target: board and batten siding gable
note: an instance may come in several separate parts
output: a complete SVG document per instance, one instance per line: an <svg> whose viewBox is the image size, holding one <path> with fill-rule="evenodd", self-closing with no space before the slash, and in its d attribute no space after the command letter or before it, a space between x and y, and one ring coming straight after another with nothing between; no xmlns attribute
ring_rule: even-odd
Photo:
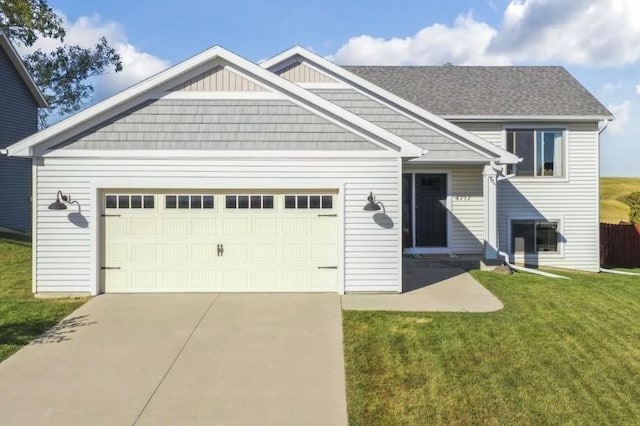
<svg viewBox="0 0 640 426"><path fill-rule="evenodd" d="M37 292L89 292L93 291L92 268L96 267L92 253L96 249L92 234L102 213L94 210L98 187L108 188L110 181L129 182L138 190L145 188L144 182L166 182L166 189L193 189L192 181L197 180L199 188L225 188L225 182L241 179L258 182L268 182L281 189L302 181L322 186L329 182L341 182L345 192L338 197L344 205L344 272L346 291L398 291L401 279L400 236L400 184L401 162L398 157L338 159L273 159L253 160L225 159L211 160L54 158L40 158L36 168L37 190L37 236L34 242L36 252L35 279ZM48 210L48 205L54 200L58 189L79 202L85 223L72 215L76 206L64 211ZM370 190L385 204L387 220L393 227L382 226L376 223L373 212L363 211Z"/></svg>
<svg viewBox="0 0 640 426"><path fill-rule="evenodd" d="M425 158L439 160L445 159L456 160L488 160L487 156L483 155L436 131L404 115L373 99L352 89L310 89L313 93L409 141L429 151Z"/></svg>
<svg viewBox="0 0 640 426"><path fill-rule="evenodd" d="M498 182L498 225L500 249L506 252L509 248L509 219L538 219L559 220L562 244L561 253L541 253L536 257L531 256L528 261L546 266L594 271L599 270L599 166L598 149L599 139L597 123L572 123L546 125L555 128L566 128L567 141L568 145L565 151L568 155L565 164L568 175L563 179L543 178L532 178L524 179L516 177ZM500 123L467 123L462 127L498 145L504 145L504 126ZM526 123L522 128L538 128L540 123Z"/></svg>
<svg viewBox="0 0 640 426"><path fill-rule="evenodd" d="M202 73L177 86L169 90L171 91L200 92L264 92L267 90L254 82L234 72L223 66L217 66L212 69Z"/></svg>
<svg viewBox="0 0 640 426"><path fill-rule="evenodd" d="M294 83L337 83L337 80L334 79L326 74L315 69L302 62L296 62L288 66L277 72L278 75L283 78Z"/></svg>
<svg viewBox="0 0 640 426"><path fill-rule="evenodd" d="M4 148L36 132L38 121L38 105L31 92L7 55L1 47L0 50L0 148ZM30 205L31 189L31 159L26 159L0 156L0 212L0 226L23 232L30 232L31 226L31 209Z"/></svg>
<svg viewBox="0 0 640 426"><path fill-rule="evenodd" d="M287 100L247 100L159 99L148 103L117 117L98 127L57 145L51 149L122 150L321 150L382 150L380 146L333 123Z"/></svg>

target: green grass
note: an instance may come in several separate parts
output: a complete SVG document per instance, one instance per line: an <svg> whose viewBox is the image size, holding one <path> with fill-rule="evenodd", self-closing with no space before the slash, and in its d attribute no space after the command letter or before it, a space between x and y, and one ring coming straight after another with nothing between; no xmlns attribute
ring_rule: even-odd
<svg viewBox="0 0 640 426"><path fill-rule="evenodd" d="M640 280L636 277L595 274L565 273L573 279L568 281L521 274L506 276L474 270L473 275L504 302L505 308L501 311L487 314L447 313L432 314L346 311L343 316L349 421L351 425L499 424L640 424Z"/></svg>
<svg viewBox="0 0 640 426"><path fill-rule="evenodd" d="M632 192L640 191L640 178L622 178L604 177L600 179L600 221L606 223L614 223L625 222L629 220L629 206L621 200Z"/></svg>
<svg viewBox="0 0 640 426"><path fill-rule="evenodd" d="M0 361L5 359L22 347L54 325L85 302L87 298L35 299L31 291L31 244L22 238L0 233Z"/></svg>

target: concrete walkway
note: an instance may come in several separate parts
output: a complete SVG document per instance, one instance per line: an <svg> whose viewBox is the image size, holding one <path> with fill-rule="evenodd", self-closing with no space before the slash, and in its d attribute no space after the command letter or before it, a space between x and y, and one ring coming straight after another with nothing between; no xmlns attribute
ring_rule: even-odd
<svg viewBox="0 0 640 426"><path fill-rule="evenodd" d="M429 269L411 268L406 268L403 280L403 294L347 294L342 297L342 307L346 310L366 310L428 312L490 312L502 309L503 305L498 299L464 270L457 268L433 268Z"/></svg>
<svg viewBox="0 0 640 426"><path fill-rule="evenodd" d="M90 301L45 335L0 364L0 424L5 425L196 425L343 425L347 423L340 303L339 295L323 294L150 294L146 295L102 295Z"/></svg>

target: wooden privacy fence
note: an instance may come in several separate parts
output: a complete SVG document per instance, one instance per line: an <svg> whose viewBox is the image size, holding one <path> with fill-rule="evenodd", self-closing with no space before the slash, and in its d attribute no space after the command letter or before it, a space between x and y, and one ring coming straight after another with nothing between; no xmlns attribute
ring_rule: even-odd
<svg viewBox="0 0 640 426"><path fill-rule="evenodd" d="M621 267L640 267L640 227L630 224L612 224L600 223L600 246L601 265Z"/></svg>

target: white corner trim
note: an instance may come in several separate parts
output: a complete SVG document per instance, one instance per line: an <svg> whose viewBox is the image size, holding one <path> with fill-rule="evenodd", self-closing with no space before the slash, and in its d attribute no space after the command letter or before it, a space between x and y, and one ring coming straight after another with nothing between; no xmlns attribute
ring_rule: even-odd
<svg viewBox="0 0 640 426"><path fill-rule="evenodd" d="M300 57L319 66L332 73L332 77L338 76L354 85L359 86L366 90L376 94L412 113L476 145L489 152L494 153L500 158L501 162L508 163L518 163L517 157L508 152L438 116L427 111L356 75L318 55L299 46L296 46L262 62L260 66L276 72L286 63L296 56Z"/></svg>

